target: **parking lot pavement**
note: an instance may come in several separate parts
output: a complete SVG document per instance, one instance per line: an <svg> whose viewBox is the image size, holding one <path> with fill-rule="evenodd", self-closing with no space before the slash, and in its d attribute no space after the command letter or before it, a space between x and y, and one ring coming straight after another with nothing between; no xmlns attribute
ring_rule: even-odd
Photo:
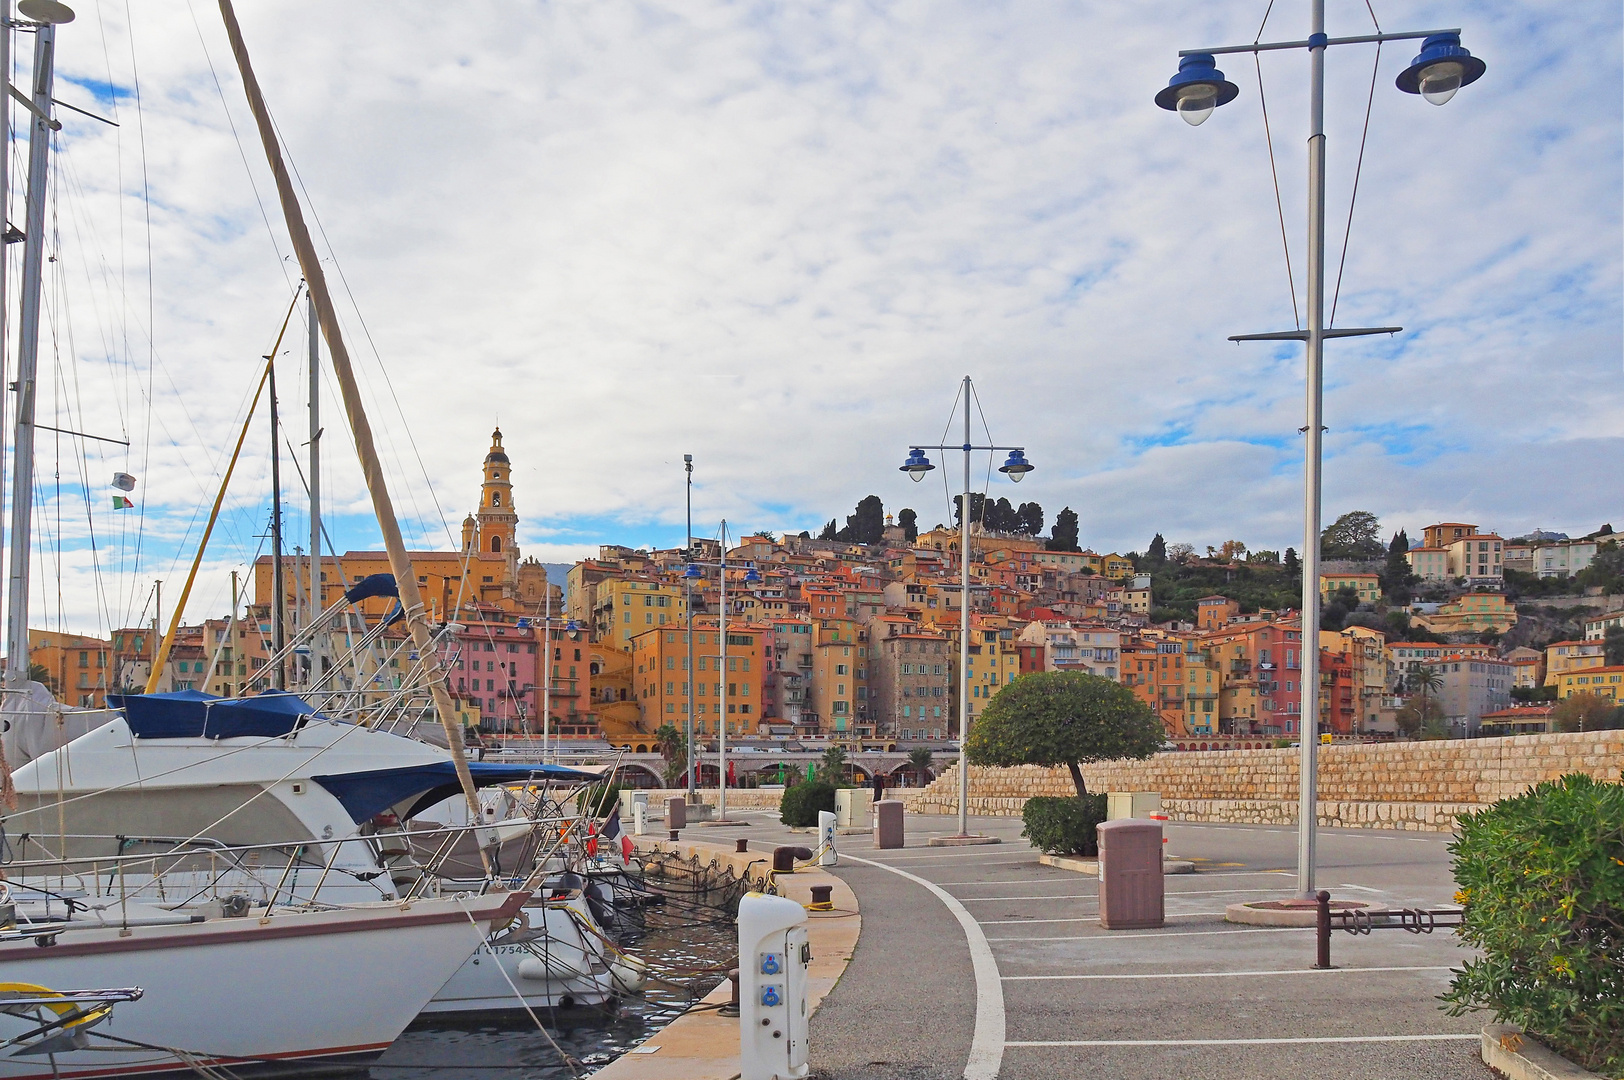
<svg viewBox="0 0 1624 1080"><path fill-rule="evenodd" d="M815 1074L834 1080L1071 1078L1086 1073L1126 1078L1360 1078L1364 1080L1490 1080L1474 1041L1484 1017L1449 1018L1437 1007L1451 970L1470 955L1446 929L1429 936L1387 930L1360 937L1335 933L1332 971L1313 971L1314 931L1238 926L1222 921L1226 903L1295 895L1295 830L1272 827L1168 824L1168 852L1197 862L1198 873L1165 877L1167 924L1156 930L1108 931L1098 927L1098 880L1042 865L1020 835L1019 819L979 818L974 829L1001 837L1003 844L968 848L928 848L926 837L954 832L953 818L909 817L909 847L876 852L866 836L840 837L841 873L858 893L866 921L853 963L811 1023ZM1322 829L1316 884L1337 897L1393 906L1443 906L1453 899L1446 835ZM751 845L767 848L790 837L766 815L757 815Z"/></svg>

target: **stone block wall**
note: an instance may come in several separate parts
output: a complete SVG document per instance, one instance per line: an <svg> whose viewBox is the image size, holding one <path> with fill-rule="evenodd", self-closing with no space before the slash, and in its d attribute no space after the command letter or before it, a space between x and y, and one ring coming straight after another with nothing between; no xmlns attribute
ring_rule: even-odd
<svg viewBox="0 0 1624 1080"><path fill-rule="evenodd" d="M1624 730L1451 741L1324 745L1319 748L1317 816L1321 825L1437 831L1452 830L1456 817L1526 790L1531 785L1576 771L1616 782L1624 770ZM1294 825L1297 817L1299 750L1287 749L1163 753L1146 760L1096 763L1082 767L1086 784L1092 792L1140 790L1161 792L1164 811L1175 820ZM1070 796L1076 792L1067 770L1026 766L1004 769L970 768L970 814L1018 817L1028 796ZM951 814L957 811L958 773L954 764L928 787L893 793L917 813Z"/></svg>

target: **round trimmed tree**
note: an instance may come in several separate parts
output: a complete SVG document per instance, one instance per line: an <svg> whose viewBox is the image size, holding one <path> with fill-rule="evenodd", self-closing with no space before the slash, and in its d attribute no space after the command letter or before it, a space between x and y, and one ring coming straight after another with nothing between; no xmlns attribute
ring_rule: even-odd
<svg viewBox="0 0 1624 1080"><path fill-rule="evenodd" d="M1036 765L1050 767L1066 765L1080 797L1088 795L1080 763L1127 758L1145 759L1158 751L1164 739L1163 725L1150 708L1126 687L1106 678L1077 671L1027 674L1001 689L972 727L964 750L969 763L984 766Z"/></svg>

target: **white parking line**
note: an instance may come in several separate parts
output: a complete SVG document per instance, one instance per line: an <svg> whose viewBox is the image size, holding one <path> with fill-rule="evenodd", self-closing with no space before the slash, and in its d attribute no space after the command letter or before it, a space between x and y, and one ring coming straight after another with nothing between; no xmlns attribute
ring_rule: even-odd
<svg viewBox="0 0 1624 1080"><path fill-rule="evenodd" d="M1166 933L1115 933L1108 935L1009 937L989 937L988 942L1044 942L1089 941L1105 942L1133 938L1161 938L1195 936L1232 936L1240 934L1283 933L1315 933L1315 927L1287 927L1277 928L1217 930L1201 931L1177 931Z"/></svg>
<svg viewBox="0 0 1624 1080"><path fill-rule="evenodd" d="M1086 917L1050 919L983 920L979 924L983 926L1012 925L1030 926L1035 925L1086 922L1098 923L1098 915ZM1166 914L1166 918L1212 917L1226 915L1222 910L1214 912L1183 912Z"/></svg>
<svg viewBox="0 0 1624 1080"><path fill-rule="evenodd" d="M1119 1040L1007 1041L1006 1047L1038 1048L1099 1047L1137 1047L1261 1045L1341 1044L1425 1042L1432 1041L1478 1041L1483 1036L1476 1034L1415 1034L1411 1035L1373 1036L1250 1038L1209 1039Z"/></svg>
<svg viewBox="0 0 1624 1080"><path fill-rule="evenodd" d="M1090 894L1024 895L999 897L965 897L959 898L965 902L982 902L1073 899L1098 899L1098 893ZM1167 897L1205 897L1225 895L1258 895L1259 889L1235 889L1231 890L1168 890L1163 894Z"/></svg>
<svg viewBox="0 0 1624 1080"><path fill-rule="evenodd" d="M1204 972L1042 975L1002 976L1004 981L1084 981L1242 977L1323 976L1334 974L1388 973L1397 972L1452 971L1449 966L1405 966L1394 967L1270 970Z"/></svg>
<svg viewBox="0 0 1624 1080"><path fill-rule="evenodd" d="M960 924L965 936L971 957L977 996L974 1032L963 1076L965 1080L997 1080L1001 1067L1006 1028L1004 1002L997 962L979 924L957 899L936 884L903 870L870 860L846 855L852 861L882 868L925 887L944 903Z"/></svg>

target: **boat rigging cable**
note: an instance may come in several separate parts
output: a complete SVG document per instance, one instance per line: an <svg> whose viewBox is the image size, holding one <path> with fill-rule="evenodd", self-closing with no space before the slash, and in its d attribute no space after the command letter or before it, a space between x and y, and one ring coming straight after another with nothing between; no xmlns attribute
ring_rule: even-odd
<svg viewBox="0 0 1624 1080"><path fill-rule="evenodd" d="M256 118L292 240L315 304L334 370L340 382L345 410L399 591L399 599L420 657L425 665L436 711L447 736L448 750L471 812L477 821L481 808L464 751L462 731L457 725L449 693L432 644L413 567L406 550L387 485L378 460L370 426L325 279L294 191L230 0L218 1L252 111ZM479 848L481 860L488 874L489 860L484 848Z"/></svg>
<svg viewBox="0 0 1624 1080"><path fill-rule="evenodd" d="M266 364L224 475L180 597L175 606L171 621L152 664L144 693L154 693L160 681L197 574L260 398L273 369L275 356L278 351L299 299L300 289L295 289L288 311Z"/></svg>

